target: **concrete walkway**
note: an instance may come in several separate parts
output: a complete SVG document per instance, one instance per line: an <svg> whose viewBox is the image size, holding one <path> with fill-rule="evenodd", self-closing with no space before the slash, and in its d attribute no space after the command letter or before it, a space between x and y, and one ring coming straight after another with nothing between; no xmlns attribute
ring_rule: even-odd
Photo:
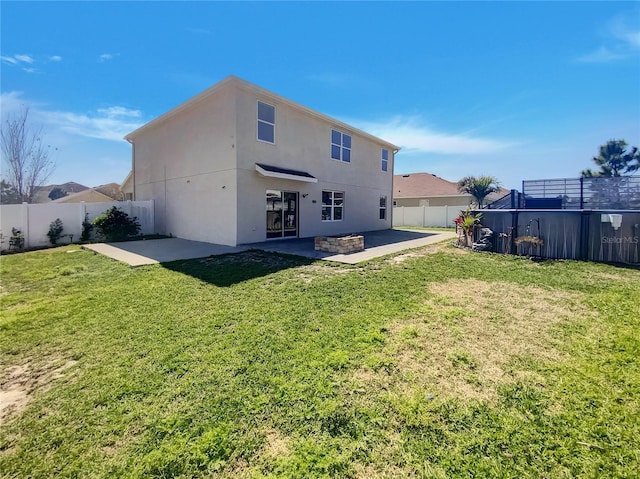
<svg viewBox="0 0 640 479"><path fill-rule="evenodd" d="M243 245L234 247L174 238L134 241L113 243L84 244L83 249L88 249L133 266L139 266L181 260L193 259L233 253L238 253L253 249L300 256L309 258L353 264L405 250L424 246L456 237L456 233L435 231L393 229L360 233L365 236L365 251L348 254L338 254L318 251L314 251L314 238L308 238L270 241Z"/></svg>
<svg viewBox="0 0 640 479"><path fill-rule="evenodd" d="M211 256L248 251L248 247L233 247L202 242L193 241L177 238L160 239L122 242L114 243L100 243L83 245L83 249L88 249L133 266L139 266L181 260L201 258Z"/></svg>

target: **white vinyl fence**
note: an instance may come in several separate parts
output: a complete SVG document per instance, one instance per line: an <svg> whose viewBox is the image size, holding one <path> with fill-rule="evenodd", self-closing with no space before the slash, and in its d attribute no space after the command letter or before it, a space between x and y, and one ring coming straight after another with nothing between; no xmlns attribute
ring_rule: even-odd
<svg viewBox="0 0 640 479"><path fill-rule="evenodd" d="M393 227L408 226L431 227L455 227L453 221L460 213L462 206L426 206L404 207L393 207Z"/></svg>
<svg viewBox="0 0 640 479"><path fill-rule="evenodd" d="M59 218L63 225L62 235L73 235L61 238L59 244L79 241L82 230L82 225L86 214L90 222L113 206L123 211L131 217L136 217L141 227L141 234L155 234L154 219L154 202L150 201L119 201L100 203L60 203L0 205L0 232L2 236L1 250L9 249L9 239L12 234L12 228L20 230L25 239L24 244L25 248L37 247L51 245L47 234L51 222Z"/></svg>

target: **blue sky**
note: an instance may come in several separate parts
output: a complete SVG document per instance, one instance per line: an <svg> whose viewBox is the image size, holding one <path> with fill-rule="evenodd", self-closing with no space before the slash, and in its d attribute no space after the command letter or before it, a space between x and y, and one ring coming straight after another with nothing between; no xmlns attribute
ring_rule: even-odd
<svg viewBox="0 0 640 479"><path fill-rule="evenodd" d="M640 5L636 2L321 2L234 2L1 2L1 102L3 118L25 105L46 133L46 142L54 147L57 168L49 182L75 181L91 186L123 180L131 167L130 147L122 136L232 74L402 146L396 158L395 173L430 172L455 182L465 175L491 174L506 186L518 188L522 179L577 177L604 142L618 137L640 147Z"/></svg>

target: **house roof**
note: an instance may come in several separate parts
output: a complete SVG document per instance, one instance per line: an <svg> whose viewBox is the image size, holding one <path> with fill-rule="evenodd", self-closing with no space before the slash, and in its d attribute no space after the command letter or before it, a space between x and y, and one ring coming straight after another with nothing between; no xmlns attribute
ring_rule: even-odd
<svg viewBox="0 0 640 479"><path fill-rule="evenodd" d="M194 107L214 94L226 86L233 85L246 90L254 92L261 96L289 106L310 115L332 124L336 127L354 134L374 141L383 145L392 150L399 150L400 147L372 135L345 123L304 106L263 88L232 75L231 75L204 91L142 126L124 137L128 141L132 142L138 136L145 131L160 125L166 122L179 113Z"/></svg>
<svg viewBox="0 0 640 479"><path fill-rule="evenodd" d="M414 173L402 175L394 175L393 186L394 198L407 198L453 196L471 196L459 192L457 184L444 179L430 173L423 172L421 173Z"/></svg>
<svg viewBox="0 0 640 479"><path fill-rule="evenodd" d="M416 198L439 197L449 197L453 196L460 197L470 197L471 195L465 193L461 193L458 189L457 183L446 180L430 173L423 172L400 175L394 175L393 189L393 193L394 198ZM491 194L487 197L489 201L494 201L509 193L509 191L501 187L498 192Z"/></svg>
<svg viewBox="0 0 640 479"><path fill-rule="evenodd" d="M121 187L118 183L113 182L93 188L94 190L115 200L123 200L123 193Z"/></svg>
<svg viewBox="0 0 640 479"><path fill-rule="evenodd" d="M89 203L96 202L111 202L115 199L101 192L96 188L90 188L85 190L62 197L56 200L52 201L52 203L76 203L85 202Z"/></svg>
<svg viewBox="0 0 640 479"><path fill-rule="evenodd" d="M72 181L57 185L55 184L41 186L36 188L34 193L32 203L47 203L51 201L51 200L48 196L54 188L59 188L63 191L69 194L76 193L90 188Z"/></svg>

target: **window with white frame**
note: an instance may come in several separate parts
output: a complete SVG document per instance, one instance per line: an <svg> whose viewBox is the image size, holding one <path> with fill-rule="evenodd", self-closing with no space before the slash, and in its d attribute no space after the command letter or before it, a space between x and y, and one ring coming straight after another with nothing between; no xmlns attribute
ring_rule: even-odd
<svg viewBox="0 0 640 479"><path fill-rule="evenodd" d="M387 198L386 196L382 196L380 197L379 210L379 219L384 220L386 219L387 202Z"/></svg>
<svg viewBox="0 0 640 479"><path fill-rule="evenodd" d="M389 149L381 149L381 171L386 172L388 171Z"/></svg>
<svg viewBox="0 0 640 479"><path fill-rule="evenodd" d="M344 192L332 191L322 191L322 221L343 221L344 197Z"/></svg>
<svg viewBox="0 0 640 479"><path fill-rule="evenodd" d="M269 143L275 143L275 106L259 101L257 103L257 139Z"/></svg>
<svg viewBox="0 0 640 479"><path fill-rule="evenodd" d="M350 163L351 157L351 135L346 134L336 130L331 129L331 157L332 159L345 162Z"/></svg>

